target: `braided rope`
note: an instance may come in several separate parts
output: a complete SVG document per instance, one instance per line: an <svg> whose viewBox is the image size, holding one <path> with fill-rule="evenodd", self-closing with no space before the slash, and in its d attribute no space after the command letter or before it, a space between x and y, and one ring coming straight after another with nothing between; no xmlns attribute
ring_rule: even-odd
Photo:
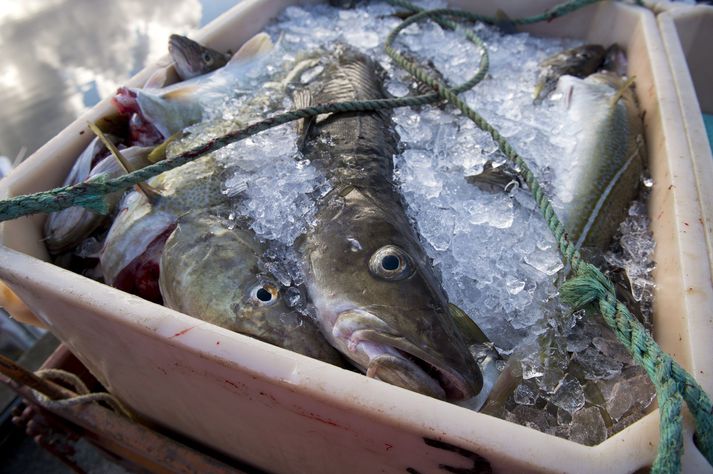
<svg viewBox="0 0 713 474"><path fill-rule="evenodd" d="M124 416L129 419L133 419L133 417L127 409L110 393L104 392L91 393L82 380L73 373L58 369L43 369L35 372L36 375L42 378L50 380L57 380L71 386L77 395L62 399L51 399L43 394L34 390L37 399L48 409L61 409L93 402L103 402L110 406L115 412Z"/></svg>

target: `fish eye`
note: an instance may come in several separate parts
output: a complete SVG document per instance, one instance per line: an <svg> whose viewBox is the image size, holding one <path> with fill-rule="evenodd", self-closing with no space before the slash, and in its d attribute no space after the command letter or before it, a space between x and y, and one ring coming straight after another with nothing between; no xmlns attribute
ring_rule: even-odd
<svg viewBox="0 0 713 474"><path fill-rule="evenodd" d="M387 245L377 250L371 257L369 263L369 268L372 274L380 278L391 281L397 281L405 279L411 276L415 270L415 266L410 256L402 249L394 245Z"/></svg>
<svg viewBox="0 0 713 474"><path fill-rule="evenodd" d="M250 299L255 305L262 306L268 306L277 302L279 294L279 290L276 286L269 283L263 283L255 286L250 293Z"/></svg>
<svg viewBox="0 0 713 474"><path fill-rule="evenodd" d="M213 59L212 54L211 56L209 52L204 52L202 56L202 60L208 65L212 64L213 63Z"/></svg>

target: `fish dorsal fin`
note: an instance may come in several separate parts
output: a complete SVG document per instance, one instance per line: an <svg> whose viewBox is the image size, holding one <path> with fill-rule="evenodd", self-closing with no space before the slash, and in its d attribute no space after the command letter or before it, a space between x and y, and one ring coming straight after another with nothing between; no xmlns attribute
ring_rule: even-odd
<svg viewBox="0 0 713 474"><path fill-rule="evenodd" d="M636 77L632 76L624 82L622 86L619 88L611 99L609 106L611 108L615 107L618 102L622 97L625 92L630 88L633 87Z"/></svg>
<svg viewBox="0 0 713 474"><path fill-rule="evenodd" d="M476 175L465 176L466 181L476 186L484 191L491 192L509 192L522 187L523 183L519 175L513 170L506 165L497 166L493 166L492 160L485 163L482 172Z"/></svg>
<svg viewBox="0 0 713 474"><path fill-rule="evenodd" d="M271 51L275 46L267 33L261 32L251 38L242 45L236 53L232 56L228 62L228 64L233 64L248 60L258 56L263 55Z"/></svg>
<svg viewBox="0 0 713 474"><path fill-rule="evenodd" d="M127 174L135 170L129 161L122 154L112 141L108 139L102 131L96 124L89 122L88 125L94 134L100 139ZM136 186L139 191L144 194L151 205L155 204L159 198L159 194L146 183L137 183Z"/></svg>
<svg viewBox="0 0 713 474"><path fill-rule="evenodd" d="M517 28L510 17L505 11L501 9L497 9L495 15L495 24L503 33L508 34L514 34L518 32Z"/></svg>
<svg viewBox="0 0 713 474"><path fill-rule="evenodd" d="M472 319L463 310L453 303L449 303L448 306L449 312L455 323L460 333L466 341L467 345L489 343L489 339Z"/></svg>

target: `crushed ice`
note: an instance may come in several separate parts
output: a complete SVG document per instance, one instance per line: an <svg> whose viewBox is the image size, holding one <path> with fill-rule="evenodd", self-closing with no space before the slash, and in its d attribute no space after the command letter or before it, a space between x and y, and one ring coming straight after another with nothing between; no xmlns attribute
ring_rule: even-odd
<svg viewBox="0 0 713 474"><path fill-rule="evenodd" d="M403 150L395 159L395 177L425 247L451 301L467 312L493 341L502 354L522 353L522 378L500 417L586 444L596 444L638 418L653 398L653 388L606 326L595 317L569 313L559 304L556 283L563 266L555 243L528 191L515 187L506 192L487 192L467 182L466 177L479 174L487 162L503 166L505 159L490 136L449 106L426 106L419 109L404 108L393 110L393 119ZM488 78L461 97L499 130L526 159L557 208L569 199L565 175L579 163L570 159L583 124L573 122L564 114L557 94L539 106L532 106L532 94L538 63L547 56L580 43L572 40L535 38L527 34L504 35L492 27L475 25L491 56ZM208 112L209 122L193 127L200 140L219 135L220 130L211 130L210 120L226 120L244 124L294 107L283 84L290 69L306 52L329 48L336 42L347 43L377 59L389 75L384 88L397 98L414 91L416 84L385 55L382 46L388 33L400 22L387 4L371 2L354 10L338 10L327 5L291 6L266 30L277 44L262 70L251 73L217 109ZM216 153L225 169L224 193L233 198L235 214L247 217L258 236L275 244L263 265L284 283L300 282L299 272L287 249L312 221L316 200L330 189L323 176L297 151L297 131L289 124L260 133ZM399 38L398 47L434 65L450 84L461 84L474 73L480 53L459 35L429 22L408 27ZM620 248L605 255L608 264L624 269L635 298L649 315L652 296L652 244L644 200L635 202L621 229ZM290 80L306 84L321 73L324 65L308 64ZM296 290L290 296L290 305L300 304L304 297ZM442 3L432 1L421 3L426 8L441 7ZM577 366L578 376L570 375L567 369ZM544 346L548 356L540 357Z"/></svg>

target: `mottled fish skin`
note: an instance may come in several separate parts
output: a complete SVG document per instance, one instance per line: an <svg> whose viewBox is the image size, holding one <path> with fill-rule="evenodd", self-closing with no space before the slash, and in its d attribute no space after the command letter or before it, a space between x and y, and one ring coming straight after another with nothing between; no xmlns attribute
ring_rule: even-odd
<svg viewBox="0 0 713 474"><path fill-rule="evenodd" d="M336 350L328 344L311 318L301 314L286 304L285 289L272 276L260 271L259 260L266 250L248 226L225 221L221 216L227 216L230 210L217 208L212 210L198 210L181 217L163 249L160 266L160 286L165 305L205 321L292 351L341 366L341 358Z"/></svg>
<svg viewBox="0 0 713 474"><path fill-rule="evenodd" d="M335 114L319 119L308 128L310 134L304 142L304 155L325 172L333 189L320 203L315 225L307 232L299 246L303 258L306 284L325 337L353 363L372 377L438 398L453 400L469 398L479 392L483 381L478 369L449 314L445 295L430 268L425 254L405 214L403 204L392 183L396 139L389 116L380 112ZM315 103L384 98L381 68L363 55L350 50L338 50L336 58L321 75L324 79L315 95Z"/></svg>
<svg viewBox="0 0 713 474"><path fill-rule="evenodd" d="M181 167L164 173L148 181L156 195L150 200L137 190L128 193L106 239L100 259L105 283L209 322L336 365L341 365L341 357L325 340L314 323L294 309L288 308L282 295L284 290L270 274L259 270L257 261L264 251L256 235L245 226L239 227L218 218L215 214L228 215L229 211L216 207L224 204L227 198L221 191L224 180L222 169L211 154ZM260 287L274 297L268 304L258 298Z"/></svg>
<svg viewBox="0 0 713 474"><path fill-rule="evenodd" d="M213 156L209 155L175 169L163 173L147 181L157 195L151 203L145 195L137 191L130 192L123 199L120 210L108 233L100 259L105 282L109 285L116 286L116 281L130 281L121 275L137 258L141 258L152 243L160 236L174 226L179 216L193 209L203 209L220 204L225 197L221 192L221 173ZM117 286L128 292L129 288Z"/></svg>
<svg viewBox="0 0 713 474"><path fill-rule="evenodd" d="M174 66L178 75L181 80L185 80L209 73L225 65L231 56L204 46L184 36L172 34L169 39L169 43L168 47L169 53L174 62Z"/></svg>
<svg viewBox="0 0 713 474"><path fill-rule="evenodd" d="M583 80L569 77L562 78L559 85L568 99L569 113L579 115L588 125L584 135L575 152L584 157L583 164L572 177L573 197L562 213L562 221L568 232L568 238L579 247L606 248L626 215L629 207L638 194L641 176L646 158L643 123L634 92L619 75L607 71L603 71L592 75Z"/></svg>
<svg viewBox="0 0 713 474"><path fill-rule="evenodd" d="M579 47L573 48L556 54L544 60L540 65L541 70L535 87L534 102L538 103L545 99L556 88L559 78L566 75L583 78L593 73L599 69L605 59L606 51L601 45L584 45Z"/></svg>

